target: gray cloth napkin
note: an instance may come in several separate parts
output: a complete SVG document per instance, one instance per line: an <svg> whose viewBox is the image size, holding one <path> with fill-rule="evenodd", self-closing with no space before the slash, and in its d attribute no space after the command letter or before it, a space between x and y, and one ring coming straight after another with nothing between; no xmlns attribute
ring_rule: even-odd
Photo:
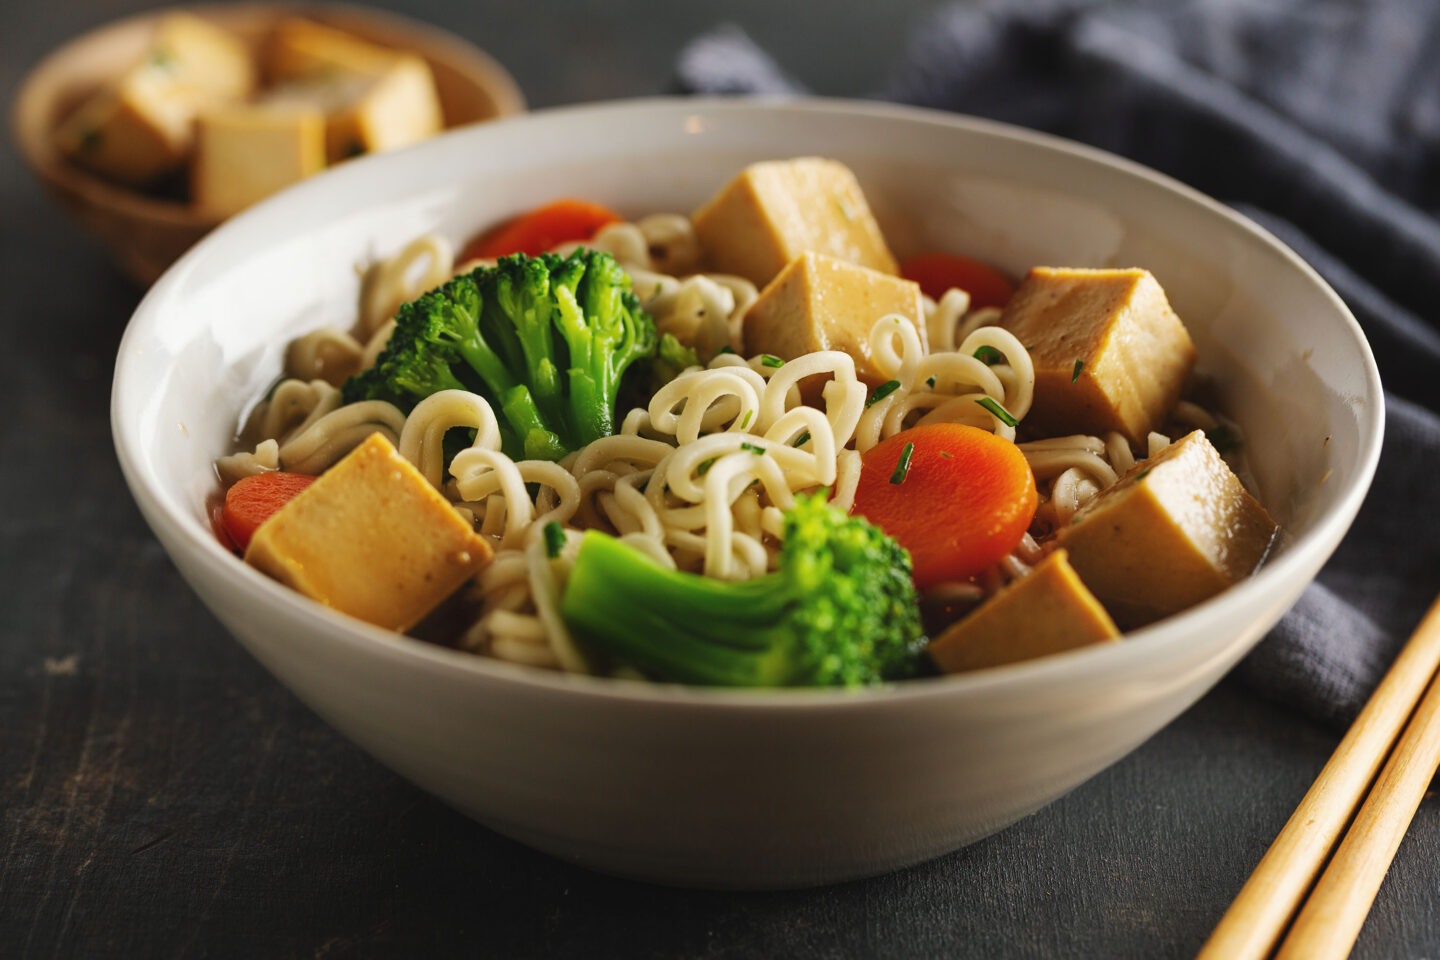
<svg viewBox="0 0 1440 960"><path fill-rule="evenodd" d="M1425 0L1280 0L1264 4L1223 0L1143 1L1112 5L1074 0L980 1L943 8L920 30L884 96L898 101L1000 119L1094 144L1164 171L1242 210L1288 243L1325 277L1361 319L1387 388L1387 434L1376 481L1353 528L1317 581L1238 670L1258 691L1337 728L1353 718L1440 587L1440 320L1435 305L1440 273L1440 6ZM795 93L803 89L737 28L725 26L687 45L678 59L675 84L684 92L720 94Z"/></svg>

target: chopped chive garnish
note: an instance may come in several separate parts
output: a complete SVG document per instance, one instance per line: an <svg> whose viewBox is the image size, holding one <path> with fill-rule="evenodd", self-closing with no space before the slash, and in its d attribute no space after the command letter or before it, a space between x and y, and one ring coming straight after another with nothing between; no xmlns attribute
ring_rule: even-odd
<svg viewBox="0 0 1440 960"><path fill-rule="evenodd" d="M1003 424L1010 427L1018 426L1018 420L992 398L985 397L975 401L979 405L995 416Z"/></svg>
<svg viewBox="0 0 1440 960"><path fill-rule="evenodd" d="M867 408L888 396L900 387L900 381L892 379L876 387L872 394L867 400L865 404Z"/></svg>
<svg viewBox="0 0 1440 960"><path fill-rule="evenodd" d="M795 447L800 447L811 440L811 433L807 430L797 438L794 444Z"/></svg>
<svg viewBox="0 0 1440 960"><path fill-rule="evenodd" d="M988 366L992 366L1003 362L1004 358L1003 354L997 349L987 345L982 345L976 349L973 355L975 358Z"/></svg>
<svg viewBox="0 0 1440 960"><path fill-rule="evenodd" d="M1075 362L1072 375L1072 384L1076 383L1082 371L1084 364L1083 359L1077 359Z"/></svg>
<svg viewBox="0 0 1440 960"><path fill-rule="evenodd" d="M566 535L560 523L552 521L545 525L543 532L548 556L553 559L558 557L566 544Z"/></svg>
<svg viewBox="0 0 1440 960"><path fill-rule="evenodd" d="M942 451L938 454L944 458L949 459L953 458L953 454L948 451Z"/></svg>
<svg viewBox="0 0 1440 960"><path fill-rule="evenodd" d="M1223 455L1237 449L1241 446L1241 441L1232 428L1225 424L1220 424L1204 432L1206 437L1217 451Z"/></svg>
<svg viewBox="0 0 1440 960"><path fill-rule="evenodd" d="M704 476L709 471L718 458L711 458L700 463L697 469L697 475Z"/></svg>
<svg viewBox="0 0 1440 960"><path fill-rule="evenodd" d="M1144 479L1151 471L1152 468L1146 468L1135 475L1135 479L1137 482Z"/></svg>
<svg viewBox="0 0 1440 960"><path fill-rule="evenodd" d="M744 415L740 422L740 427L742 430L747 429L752 419L754 411L752 410L746 410Z"/></svg>
<svg viewBox="0 0 1440 960"><path fill-rule="evenodd" d="M764 455L766 452L765 448L757 445L751 444L747 442L742 442L739 449L748 451L756 455Z"/></svg>
<svg viewBox="0 0 1440 960"><path fill-rule="evenodd" d="M914 442L907 442L903 448L894 471L889 482L894 485L902 484L907 478L914 449Z"/></svg>
<svg viewBox="0 0 1440 960"><path fill-rule="evenodd" d="M785 361L780 358L770 354L762 354L760 358L762 365L771 368L778 368L784 365Z"/></svg>
<svg viewBox="0 0 1440 960"><path fill-rule="evenodd" d="M936 376L932 376L927 379L927 386L932 389L935 387L936 381Z"/></svg>
<svg viewBox="0 0 1440 960"><path fill-rule="evenodd" d="M736 352L730 345L724 345L718 352L717 350L717 355L722 354L733 354Z"/></svg>

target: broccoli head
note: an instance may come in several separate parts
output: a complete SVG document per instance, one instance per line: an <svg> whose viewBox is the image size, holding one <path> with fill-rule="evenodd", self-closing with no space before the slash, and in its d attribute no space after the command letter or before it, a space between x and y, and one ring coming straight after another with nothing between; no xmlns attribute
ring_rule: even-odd
<svg viewBox="0 0 1440 960"><path fill-rule="evenodd" d="M908 553L877 527L831 508L823 493L799 498L786 516L778 570L743 582L724 581L661 567L641 552L599 531L586 532L562 597L561 614L581 644L618 665L633 667L655 680L725 686L861 686L914 675L923 633Z"/></svg>
<svg viewBox="0 0 1440 960"><path fill-rule="evenodd" d="M654 323L630 291L630 279L608 254L581 248L568 257L513 255L455 278L399 308L394 333L373 367L349 379L343 387L344 402L383 399L408 412L420 400L443 389L464 388L485 397L498 414L506 450L513 456L554 460L614 431L616 397L625 371L635 362L655 355L657 339Z"/></svg>

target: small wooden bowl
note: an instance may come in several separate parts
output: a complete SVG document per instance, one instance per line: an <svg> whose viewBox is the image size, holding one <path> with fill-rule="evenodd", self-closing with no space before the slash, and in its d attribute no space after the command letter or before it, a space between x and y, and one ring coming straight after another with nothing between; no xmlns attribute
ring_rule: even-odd
<svg viewBox="0 0 1440 960"><path fill-rule="evenodd" d="M146 286L220 221L200 214L187 204L112 184L69 162L55 146L54 133L59 122L84 99L141 58L157 20L170 10L161 10L116 21L85 34L48 55L23 81L12 108L13 135L26 162L81 225L105 243L124 272ZM524 111L524 99L512 76L488 55L455 35L401 16L367 8L335 4L301 5L263 4L205 5L183 8L226 28L258 47L275 21L296 14L337 28L378 44L413 51L428 61L434 77L447 129Z"/></svg>

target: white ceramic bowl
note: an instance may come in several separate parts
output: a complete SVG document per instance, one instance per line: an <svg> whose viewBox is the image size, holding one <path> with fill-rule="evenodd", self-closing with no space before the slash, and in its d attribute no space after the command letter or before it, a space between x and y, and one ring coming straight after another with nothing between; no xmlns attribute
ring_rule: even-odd
<svg viewBox="0 0 1440 960"><path fill-rule="evenodd" d="M1052 801L1127 753L1199 698L1279 619L1331 553L1355 515L1377 462L1383 419L1381 388L1369 349L1348 309L1303 261L1254 224L1167 178L1092 149L997 124L913 109L824 101L648 100L553 111L458 131L406 151L353 162L288 191L224 225L173 266L138 308L121 345L113 391L113 427L120 463L140 508L188 582L252 654L327 721L393 769L496 831L569 860L624 875L678 884L762 888L808 885L870 875L933 857L981 838ZM1224 408L1242 423L1259 492L1287 534L1259 575L1208 602L1111 645L1011 667L866 691L713 691L559 675L483 659L390 634L314 604L241 564L211 536L205 501L217 489L211 460L227 449L241 410L277 373L286 340L317 325L351 323L357 295L355 263L393 252L419 233L437 229L457 241L507 215L561 195L591 198L629 214L692 209L747 162L801 155L835 156L853 167L899 255L930 247L981 256L1018 275L1033 264L1143 266L1157 274L1220 385Z"/></svg>

